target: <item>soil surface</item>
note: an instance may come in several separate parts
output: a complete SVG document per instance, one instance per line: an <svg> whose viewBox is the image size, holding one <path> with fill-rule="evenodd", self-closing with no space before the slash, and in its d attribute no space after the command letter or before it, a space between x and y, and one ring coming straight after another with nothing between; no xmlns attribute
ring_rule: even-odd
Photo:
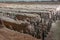
<svg viewBox="0 0 60 40"><path fill-rule="evenodd" d="M38 39L35 38L29 35L31 35L23 34L23 33L20 33L16 31L11 30L4 27L0 27L0 40L38 40ZM40 39L39 40L40 40Z"/></svg>
<svg viewBox="0 0 60 40"><path fill-rule="evenodd" d="M60 40L60 20L58 20L54 23L53 23L50 31L46 39L47 40Z"/></svg>

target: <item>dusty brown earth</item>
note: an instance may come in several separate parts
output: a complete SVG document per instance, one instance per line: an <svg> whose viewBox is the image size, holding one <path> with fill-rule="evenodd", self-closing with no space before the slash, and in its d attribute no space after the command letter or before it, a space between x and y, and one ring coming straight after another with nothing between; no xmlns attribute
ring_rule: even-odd
<svg viewBox="0 0 60 40"><path fill-rule="evenodd" d="M41 4L36 3L38 4L35 4L31 3L33 4L29 3L31 4L27 3L21 3L23 4L19 3L0 3L0 7L3 7L1 8L6 7L13 8L17 8L30 9L39 9L39 10L43 8L58 8L56 7L60 6L60 2L59 4L48 4L46 3L44 4L45 3Z"/></svg>
<svg viewBox="0 0 60 40"><path fill-rule="evenodd" d="M38 40L38 39L35 38L29 35L17 32L12 30L11 30L4 27L4 28L2 28L0 27L0 40ZM41 40L39 39L39 40Z"/></svg>

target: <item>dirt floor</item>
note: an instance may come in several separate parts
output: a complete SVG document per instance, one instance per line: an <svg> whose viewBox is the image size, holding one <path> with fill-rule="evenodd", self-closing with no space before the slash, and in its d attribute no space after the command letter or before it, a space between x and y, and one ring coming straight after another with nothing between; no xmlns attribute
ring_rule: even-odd
<svg viewBox="0 0 60 40"><path fill-rule="evenodd" d="M54 23L53 23L50 31L46 39L45 37L45 40L60 40L60 20L58 20Z"/></svg>
<svg viewBox="0 0 60 40"><path fill-rule="evenodd" d="M0 7L3 7L1 8L5 7L14 8L18 8L29 9L39 9L40 10L42 8L58 8L56 7L60 6L60 4L35 4L31 3L33 4L29 3L31 4L27 3L29 4L22 3L24 4L18 3L0 3Z"/></svg>
<svg viewBox="0 0 60 40"><path fill-rule="evenodd" d="M4 28L1 28L1 26L0 26L0 40L38 40L38 39L35 38L29 35L21 33L11 30L4 27ZM39 40L41 40L39 39Z"/></svg>

